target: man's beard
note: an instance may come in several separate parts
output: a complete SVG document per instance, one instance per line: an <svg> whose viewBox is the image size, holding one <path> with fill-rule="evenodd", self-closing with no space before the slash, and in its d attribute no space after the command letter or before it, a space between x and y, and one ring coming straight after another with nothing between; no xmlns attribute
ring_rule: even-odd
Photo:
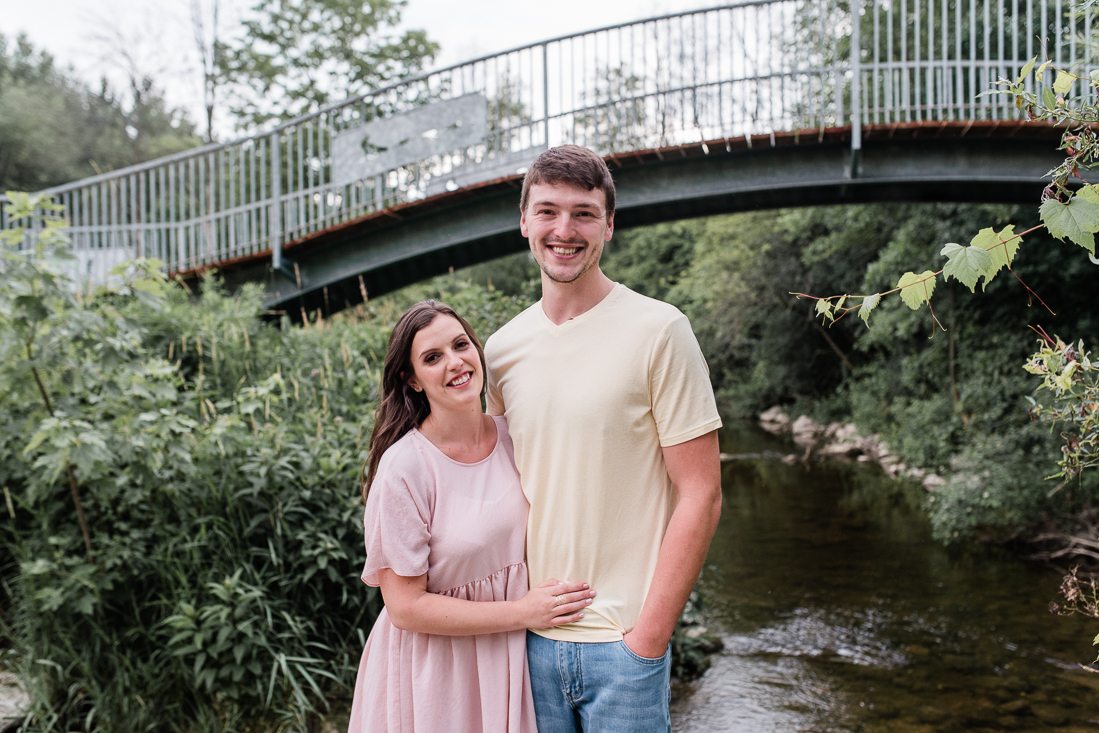
<svg viewBox="0 0 1099 733"><path fill-rule="evenodd" d="M576 281L588 272L595 263L595 259L589 258L575 275L567 278L563 278L557 277L549 271L548 267L539 262L540 269L551 281L561 284L569 284ZM571 245L582 244L585 250L589 250L590 246L587 241L582 239L570 242L555 241L553 242L543 241L542 245L545 251L544 260L553 257L552 253L548 251L551 245L567 247Z"/></svg>

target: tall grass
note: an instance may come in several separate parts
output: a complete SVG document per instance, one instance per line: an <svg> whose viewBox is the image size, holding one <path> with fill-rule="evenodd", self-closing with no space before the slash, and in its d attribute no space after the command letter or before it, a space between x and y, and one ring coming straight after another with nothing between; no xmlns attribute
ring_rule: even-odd
<svg viewBox="0 0 1099 733"><path fill-rule="evenodd" d="M392 324L405 305L438 286L426 286L334 319L316 318L301 328L268 321L252 288L230 296L209 280L200 299L158 280L147 265L120 271L121 287L84 293L58 275L45 257L33 262L7 247L0 277L0 459L0 537L8 553L0 574L11 600L6 625L14 660L34 699L22 728L28 731L306 731L334 699L348 696L366 635L381 606L379 594L358 581L363 557L358 475L369 435L381 361ZM485 288L457 285L447 299L487 335L524 304Z"/></svg>

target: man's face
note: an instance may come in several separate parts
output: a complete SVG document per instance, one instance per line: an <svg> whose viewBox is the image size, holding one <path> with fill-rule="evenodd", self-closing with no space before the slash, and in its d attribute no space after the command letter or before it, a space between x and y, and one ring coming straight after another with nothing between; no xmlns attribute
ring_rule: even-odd
<svg viewBox="0 0 1099 733"><path fill-rule="evenodd" d="M521 232L528 240L534 257L547 277L557 283L574 283L599 263L604 241L610 241L613 231L613 214L607 215L605 195L601 189L585 190L568 185L535 184L529 189L527 210L521 214Z"/></svg>

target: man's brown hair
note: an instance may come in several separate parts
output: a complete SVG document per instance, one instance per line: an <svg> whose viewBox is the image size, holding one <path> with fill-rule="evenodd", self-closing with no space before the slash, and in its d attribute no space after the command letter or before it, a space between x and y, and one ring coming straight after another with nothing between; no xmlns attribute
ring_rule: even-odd
<svg viewBox="0 0 1099 733"><path fill-rule="evenodd" d="M609 217L615 211L615 187L609 170L603 159L594 152L586 148L574 145L564 145L542 152L531 166L525 176L522 188L520 205L521 211L526 212L531 186L538 184L560 185L564 184L588 191L601 188L606 198L606 211Z"/></svg>

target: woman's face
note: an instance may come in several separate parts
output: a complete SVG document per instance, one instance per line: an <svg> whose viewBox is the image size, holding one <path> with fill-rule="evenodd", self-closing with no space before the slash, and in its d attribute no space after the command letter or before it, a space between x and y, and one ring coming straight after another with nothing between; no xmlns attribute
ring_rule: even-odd
<svg viewBox="0 0 1099 733"><path fill-rule="evenodd" d="M417 332L412 343L410 359L414 372L408 381L409 385L425 394L433 411L468 408L474 402L479 407L484 377L478 351L459 322L453 317L440 314L426 327Z"/></svg>

